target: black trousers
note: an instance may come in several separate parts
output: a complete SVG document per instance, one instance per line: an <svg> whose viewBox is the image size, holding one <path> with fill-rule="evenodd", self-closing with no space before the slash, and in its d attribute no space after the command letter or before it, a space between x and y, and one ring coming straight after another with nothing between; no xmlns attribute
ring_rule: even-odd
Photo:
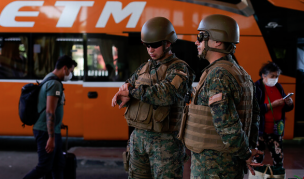
<svg viewBox="0 0 304 179"><path fill-rule="evenodd" d="M267 147L270 152L271 158L272 156L273 164L274 166L278 166L283 167L283 161L284 157L282 145L282 136L280 136L272 134L264 134L264 135L259 137L258 144L258 150L264 151L265 152L266 147ZM259 163L262 163L264 159L265 155L266 154L264 152L264 155L260 155L259 157L255 157L255 161Z"/></svg>
<svg viewBox="0 0 304 179"><path fill-rule="evenodd" d="M55 148L53 152L49 153L46 152L45 148L48 138L48 133L44 131L37 130L33 130L34 135L36 140L37 146L38 159L39 159L37 166L24 177L24 179L39 179L52 171L53 179L63 179L63 169L65 165L65 161L62 150L62 141L61 134L55 134Z"/></svg>

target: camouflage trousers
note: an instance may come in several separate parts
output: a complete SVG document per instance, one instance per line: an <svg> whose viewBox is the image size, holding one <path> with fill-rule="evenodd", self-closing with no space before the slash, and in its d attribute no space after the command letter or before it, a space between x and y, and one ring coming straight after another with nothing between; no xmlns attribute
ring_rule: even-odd
<svg viewBox="0 0 304 179"><path fill-rule="evenodd" d="M143 179L147 178L162 179L181 179L183 176L183 167L186 154L184 145L176 138L177 132L171 133L160 133L143 130L139 129L135 129L132 133L130 139L129 179Z"/></svg>
<svg viewBox="0 0 304 179"><path fill-rule="evenodd" d="M243 179L244 176L243 172L245 164L241 160L237 159L237 157L233 157L230 153L226 153L220 152L213 150L205 150L201 153L197 153L191 152L191 179Z"/></svg>

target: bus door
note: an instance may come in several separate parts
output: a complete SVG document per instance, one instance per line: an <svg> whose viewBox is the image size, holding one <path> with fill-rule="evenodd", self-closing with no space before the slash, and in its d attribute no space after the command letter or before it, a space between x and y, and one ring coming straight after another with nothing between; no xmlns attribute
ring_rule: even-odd
<svg viewBox="0 0 304 179"><path fill-rule="evenodd" d="M122 36L99 34L88 34L87 36L85 70L85 78L83 84L83 111L84 133L84 140L128 140L129 135L127 123L124 118L124 113L125 109L118 110L118 107L112 108L111 105L112 98L120 87L129 76L129 66L127 54L128 38L126 35Z"/></svg>

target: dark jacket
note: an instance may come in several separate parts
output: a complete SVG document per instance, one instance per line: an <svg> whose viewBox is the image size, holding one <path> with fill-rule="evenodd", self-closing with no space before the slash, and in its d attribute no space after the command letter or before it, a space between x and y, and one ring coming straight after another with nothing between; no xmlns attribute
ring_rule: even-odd
<svg viewBox="0 0 304 179"><path fill-rule="evenodd" d="M259 132L259 136L262 136L264 132L265 128L265 113L269 112L268 111L267 106L268 105L264 103L265 97L265 88L263 84L263 79L259 79L259 80L255 82L256 88L256 97L258 101L260 108L260 119ZM291 111L293 109L294 105L289 106L285 104L282 110L282 117L284 125L285 127L285 112ZM285 97L286 95L281 85L282 84L277 83L275 86L279 91L281 93L282 97ZM284 136L284 131L283 134Z"/></svg>

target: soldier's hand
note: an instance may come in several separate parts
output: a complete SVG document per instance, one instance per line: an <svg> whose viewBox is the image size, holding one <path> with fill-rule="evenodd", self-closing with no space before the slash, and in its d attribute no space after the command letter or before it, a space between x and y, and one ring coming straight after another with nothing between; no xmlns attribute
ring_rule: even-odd
<svg viewBox="0 0 304 179"><path fill-rule="evenodd" d="M127 91L128 90L130 86L133 86L129 83L126 83L122 85L119 89L119 91Z"/></svg>
<svg viewBox="0 0 304 179"><path fill-rule="evenodd" d="M264 165L261 163L250 163L252 164L247 164L247 168L249 169L253 176L254 174L255 176L255 172L253 168L253 167L262 166Z"/></svg>
<svg viewBox="0 0 304 179"><path fill-rule="evenodd" d="M130 97L121 96L120 101L121 99L121 103L119 105L119 109L123 108L126 103L130 100Z"/></svg>
<svg viewBox="0 0 304 179"><path fill-rule="evenodd" d="M115 107L117 105L117 101L118 93L121 91L118 91L114 96L112 99L112 107Z"/></svg>
<svg viewBox="0 0 304 179"><path fill-rule="evenodd" d="M112 100L112 107L115 107L117 105L117 101L121 101L120 106L119 104L119 109L121 109L130 99L129 95L129 91L127 90L125 91L118 91L114 96Z"/></svg>
<svg viewBox="0 0 304 179"><path fill-rule="evenodd" d="M256 149L251 149L252 155L251 153L251 157L247 160L246 159L246 164L248 168L252 174L252 175L256 175L255 174L253 167L256 166L263 166L263 164L259 163L254 163L253 161L253 157L258 157L258 156L263 154L263 152Z"/></svg>

